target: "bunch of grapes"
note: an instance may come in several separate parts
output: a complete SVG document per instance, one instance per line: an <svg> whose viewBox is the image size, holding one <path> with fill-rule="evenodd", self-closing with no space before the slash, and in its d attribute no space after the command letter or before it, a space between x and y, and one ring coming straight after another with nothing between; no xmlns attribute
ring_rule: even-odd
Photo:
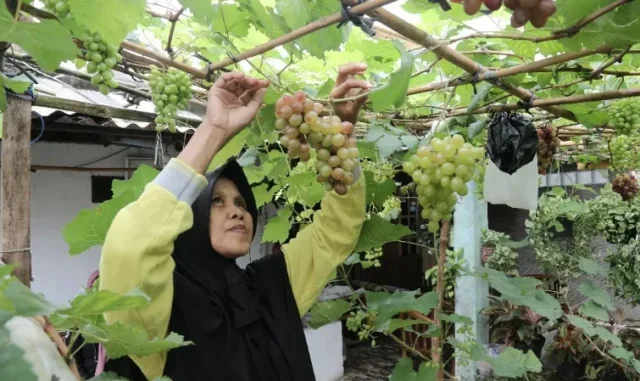
<svg viewBox="0 0 640 381"><path fill-rule="evenodd" d="M99 33L92 33L86 27L84 34L81 38L85 50L81 59L76 59L76 67L80 69L85 66L85 60L87 63L86 69L87 73L92 74L91 83L97 86L102 94L107 95L111 89L117 88L118 84L114 79L113 69L117 63L122 62L122 57L118 52L116 47L104 41ZM65 18L71 19L72 17L67 0L45 0L45 7L60 19Z"/></svg>
<svg viewBox="0 0 640 381"><path fill-rule="evenodd" d="M554 0L504 0L505 6L511 10L514 11L511 18L511 24L515 29L524 26L529 20L534 27L539 28L543 27L547 22L548 18L556 12L556 6ZM502 4L502 0L451 0L455 3L462 2L466 13L470 15L476 14L480 9L483 3L489 10L494 11L499 9Z"/></svg>
<svg viewBox="0 0 640 381"><path fill-rule="evenodd" d="M485 156L484 148L474 147L469 143L465 142L463 136L457 134L443 139L436 138L432 139L428 146L421 146L409 160L403 163L403 171L410 175L416 184L416 191L418 195L418 201L422 208L422 217L429 220L428 227L429 232L436 233L439 229L439 221L444 220L449 221L452 217L453 208L457 202L457 195L464 196L469 192L466 183L472 179L478 161Z"/></svg>
<svg viewBox="0 0 640 381"><path fill-rule="evenodd" d="M192 82L190 78L187 74L172 67L165 72L159 70L156 66L152 65L149 77L149 84L152 94L152 100L158 115L155 120L156 126L156 130L160 132L166 128L171 132L176 132L176 117L178 111L187 109L192 95Z"/></svg>
<svg viewBox="0 0 640 381"><path fill-rule="evenodd" d="M636 134L631 135L622 135L614 136L608 143L608 147L605 148L609 151L611 161L614 167L619 171L630 171L640 168L640 136Z"/></svg>
<svg viewBox="0 0 640 381"><path fill-rule="evenodd" d="M326 190L334 190L341 195L347 194L347 187L353 183L353 170L356 166L359 155L356 138L350 137L354 127L352 123L345 121L334 115L327 115L321 116L324 110L324 106L307 98L306 94L300 91L293 95L285 94L276 102L276 128L281 131L280 144L287 149L288 156L293 159L298 158L304 162L309 160L312 148L316 150L316 163L315 168L318 174L318 182L325 184Z"/></svg>
<svg viewBox="0 0 640 381"><path fill-rule="evenodd" d="M623 174L617 174L612 183L612 190L620 195L626 201L631 199L635 197L638 192L639 188L637 179L633 174L629 173Z"/></svg>
<svg viewBox="0 0 640 381"><path fill-rule="evenodd" d="M615 103L610 107L608 112L610 119L610 124L618 133L628 135L636 133L640 133L640 102L634 99L625 99Z"/></svg>
<svg viewBox="0 0 640 381"><path fill-rule="evenodd" d="M550 167L553 157L560 142L558 136L556 127L549 125L545 125L537 129L537 133L539 141L538 148L538 173L542 175L546 175L546 170Z"/></svg>
<svg viewBox="0 0 640 381"><path fill-rule="evenodd" d="M44 4L45 8L52 13L59 19L68 18L72 18L72 17L68 3L68 0L44 0Z"/></svg>

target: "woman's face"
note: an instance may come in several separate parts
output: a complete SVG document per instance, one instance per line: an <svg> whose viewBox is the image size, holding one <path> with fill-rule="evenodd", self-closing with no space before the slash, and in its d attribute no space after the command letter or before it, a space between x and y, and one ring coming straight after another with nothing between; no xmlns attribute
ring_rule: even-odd
<svg viewBox="0 0 640 381"><path fill-rule="evenodd" d="M215 183L213 188L210 215L210 223L209 230L212 247L221 255L227 258L236 258L248 254L253 236L253 224L252 217L247 210L246 203L236 186L230 179L220 177Z"/></svg>

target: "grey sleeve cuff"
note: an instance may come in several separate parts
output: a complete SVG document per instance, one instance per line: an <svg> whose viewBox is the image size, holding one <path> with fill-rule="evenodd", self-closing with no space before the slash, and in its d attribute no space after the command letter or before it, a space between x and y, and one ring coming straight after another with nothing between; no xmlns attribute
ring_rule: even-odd
<svg viewBox="0 0 640 381"><path fill-rule="evenodd" d="M178 200L191 205L204 189L207 184L206 178L195 171L186 164L173 157L167 165L158 175L153 181L153 183L162 187L176 196Z"/></svg>

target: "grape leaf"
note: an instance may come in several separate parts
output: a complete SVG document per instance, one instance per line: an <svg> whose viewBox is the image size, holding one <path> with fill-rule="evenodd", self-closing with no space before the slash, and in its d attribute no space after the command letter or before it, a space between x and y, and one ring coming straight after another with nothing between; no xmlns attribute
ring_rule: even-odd
<svg viewBox="0 0 640 381"><path fill-rule="evenodd" d="M345 300L341 299L336 299L317 303L310 309L311 317L309 324L310 326L315 329L332 322L338 320L347 312L352 308L352 304Z"/></svg>
<svg viewBox="0 0 640 381"><path fill-rule="evenodd" d="M389 127L381 123L372 123L369 127L365 138L366 142L371 142L375 144L378 150L378 155L380 159L385 159L393 153L403 147L403 144L398 133L389 131Z"/></svg>
<svg viewBox="0 0 640 381"><path fill-rule="evenodd" d="M599 102L589 102L585 103L568 105L563 106L570 111L576 116L577 121L586 127L590 128L601 127L609 123L609 117L607 113L598 108Z"/></svg>
<svg viewBox="0 0 640 381"><path fill-rule="evenodd" d="M276 216L270 218L265 226L262 238L261 243L274 242L282 243L288 239L291 223L292 209L288 207L279 210Z"/></svg>
<svg viewBox="0 0 640 381"><path fill-rule="evenodd" d="M571 324L579 328L584 330L585 329L593 328L593 324L587 320L577 316L571 315L567 315L567 318Z"/></svg>
<svg viewBox="0 0 640 381"><path fill-rule="evenodd" d="M255 184L262 181L266 175L265 171L261 168L257 166L253 165L248 165L243 167L243 171L248 180L249 184Z"/></svg>
<svg viewBox="0 0 640 381"><path fill-rule="evenodd" d="M390 324L390 320L396 315L403 312L412 311L416 311L426 315L430 313L432 309L436 307L438 303L438 298L435 292L426 293L416 298L417 291L396 291L393 294L385 291L379 292L366 292L366 298L369 309L378 313L375 323L374 329L378 330L382 330Z"/></svg>
<svg viewBox="0 0 640 381"><path fill-rule="evenodd" d="M358 149L360 153L360 157L377 161L377 151L376 144L373 142L368 142L358 141L357 144Z"/></svg>
<svg viewBox="0 0 640 381"><path fill-rule="evenodd" d="M215 9L210 0L179 0L182 6L190 10L193 15L194 20L198 21L204 25L210 25L210 24L215 16Z"/></svg>
<svg viewBox="0 0 640 381"><path fill-rule="evenodd" d="M477 93L473 97L467 108L467 112L470 113L480 106L480 102L484 101L487 97L492 87L491 83L483 82L477 85Z"/></svg>
<svg viewBox="0 0 640 381"><path fill-rule="evenodd" d="M34 293L17 279L14 277L8 281L8 285L3 292L3 297L12 304L12 308L10 312L14 313L15 315L28 317L42 315L48 315L56 309L57 307L45 299L42 295Z"/></svg>
<svg viewBox="0 0 640 381"><path fill-rule="evenodd" d="M591 300L587 300L584 304L580 306L579 311L582 315L599 320L604 321L609 321L609 314L605 308L597 304Z"/></svg>
<svg viewBox="0 0 640 381"><path fill-rule="evenodd" d="M95 0L91 1L81 0L68 0L69 8L76 22L80 23L94 32L98 32L105 41L113 45L118 46L124 40L128 33L135 29L138 23L142 21L145 13L146 4L146 0Z"/></svg>
<svg viewBox="0 0 640 381"><path fill-rule="evenodd" d="M400 107L405 103L414 63L414 56L407 51L399 40L393 40L394 44L401 55L401 61L400 68L389 76L388 82L382 86L377 88L370 93L369 98L371 101L372 109L377 112L385 110L390 107Z"/></svg>
<svg viewBox="0 0 640 381"><path fill-rule="evenodd" d="M207 171L212 171L216 169L221 165L227 162L227 160L234 156L238 155L244 146L248 135L250 131L249 129L244 129L235 136L224 145L222 149L217 152L209 166Z"/></svg>
<svg viewBox="0 0 640 381"><path fill-rule="evenodd" d="M315 174L310 172L306 172L304 173L296 174L289 177L287 181L289 184L289 192L301 198L305 205L312 207L322 200L325 193L324 186L317 182L317 178Z"/></svg>
<svg viewBox="0 0 640 381"><path fill-rule="evenodd" d="M125 325L118 323L110 325L103 324L99 326L90 324L79 330L87 343L99 343L103 344L109 358L115 359L126 355L143 356L147 356L152 354L165 352L172 349L193 344L191 341L184 341L182 336L175 333L171 333L163 339L156 338L149 339L148 334L142 329L134 325Z"/></svg>
<svg viewBox="0 0 640 381"><path fill-rule="evenodd" d="M10 339L10 332L2 326L0 326L0 380L25 381L38 381L38 378L33 371L31 364L25 359L25 354L22 348L12 343Z"/></svg>
<svg viewBox="0 0 640 381"><path fill-rule="evenodd" d="M273 11L272 7L268 7L259 0L239 0L238 3L241 7L245 8L252 16L251 23L267 36L271 38L276 38L292 30L283 22L279 22L277 15ZM297 51L292 43L284 44L285 49L290 53L297 52Z"/></svg>
<svg viewBox="0 0 640 381"><path fill-rule="evenodd" d="M422 362L417 373L414 369L413 361L408 357L403 357L397 362L389 379L391 381L436 381L437 372L436 368L429 367L427 363Z"/></svg>
<svg viewBox="0 0 640 381"><path fill-rule="evenodd" d="M155 170L152 171L149 166L141 166L129 180L114 182L113 190L118 194L111 199L102 203L98 206L92 209L84 209L79 212L73 220L66 224L63 230L63 238L69 247L68 252L71 255L77 255L89 249L94 246L103 244L108 230L113 220L119 211L126 206L137 199L143 191L146 184L150 182Z"/></svg>
<svg viewBox="0 0 640 381"><path fill-rule="evenodd" d="M611 342L614 346L623 346L622 342L620 338L605 328L601 326L595 327L589 327L583 329L585 334L589 336L597 336L602 340Z"/></svg>
<svg viewBox="0 0 640 381"><path fill-rule="evenodd" d="M441 321L444 321L452 323L467 325L471 325L473 324L473 320L472 319L468 317L455 314L449 314L439 313L438 316Z"/></svg>
<svg viewBox="0 0 640 381"><path fill-rule="evenodd" d="M286 21L289 27L293 29L298 29L312 22L327 16L341 12L340 2L313 0L307 1L289 0L276 0L276 10ZM311 54L322 59L326 51L337 50L344 41L344 37L343 30L333 27L327 27L306 35L295 41Z"/></svg>
<svg viewBox="0 0 640 381"><path fill-rule="evenodd" d="M209 24L213 26L213 30L226 35L229 34L236 37L246 37L248 34L250 26L250 14L245 10L234 5L228 4L216 4L213 10L213 19ZM209 22L204 22L205 26Z"/></svg>
<svg viewBox="0 0 640 381"><path fill-rule="evenodd" d="M610 296L607 292L607 290L603 288L595 286L592 282L588 280L584 280L578 287L578 291L596 303L606 308L611 311L614 311L614 306Z"/></svg>
<svg viewBox="0 0 640 381"><path fill-rule="evenodd" d="M381 183L376 182L374 178L374 174L370 171L367 170L363 172L365 177L366 183L367 194L366 195L366 203L369 204L373 203L377 206L381 208L384 202L387 198L395 193L396 189L396 185L394 179L387 179Z"/></svg>
<svg viewBox="0 0 640 381"><path fill-rule="evenodd" d="M53 20L42 19L37 23L15 22L13 17L6 7L5 2L0 2L0 41L10 42L20 46L31 55L41 68L45 71L52 71L56 69L62 61L74 59L80 52L77 47L73 42L72 37L68 30L58 22Z"/></svg>
<svg viewBox="0 0 640 381"><path fill-rule="evenodd" d="M135 194L141 195L148 183L152 182L159 173L158 170L148 165L142 164L135 170L130 178L126 180L121 180L115 179L112 183L112 188L113 198L117 197L124 193L129 189L133 190Z"/></svg>
<svg viewBox="0 0 640 381"><path fill-rule="evenodd" d="M623 360L628 363L631 363L634 359L634 354L631 352L623 348L620 347L616 347L609 350L607 353L615 358Z"/></svg>
<svg viewBox="0 0 640 381"><path fill-rule="evenodd" d="M389 242L393 242L414 233L407 227L403 225L395 225L377 215L372 214L370 219L364 222L358 242L353 252L363 252L373 248L380 247Z"/></svg>
<svg viewBox="0 0 640 381"><path fill-rule="evenodd" d="M252 189L256 202L256 206L259 208L265 204L271 201L279 189L275 186L270 189L268 184L260 184L260 185L252 187Z"/></svg>
<svg viewBox="0 0 640 381"><path fill-rule="evenodd" d="M542 371L542 365L540 361L532 351L528 351L526 354L521 351L511 347L507 347L499 356L491 361L495 375L499 377L516 378L522 377L526 374L530 372L538 373Z"/></svg>
<svg viewBox="0 0 640 381"><path fill-rule="evenodd" d="M593 260L586 258L580 258L579 264L579 268L584 272L589 275L595 275L599 274L605 276L606 276L606 272L604 268L597 262Z"/></svg>
<svg viewBox="0 0 640 381"><path fill-rule="evenodd" d="M150 302L150 298L139 289L135 289L123 295L106 290L98 291L93 291L86 294L81 294L72 300L69 308L60 309L55 313L77 317L83 317L102 314L106 312L119 310L136 309L147 306Z"/></svg>

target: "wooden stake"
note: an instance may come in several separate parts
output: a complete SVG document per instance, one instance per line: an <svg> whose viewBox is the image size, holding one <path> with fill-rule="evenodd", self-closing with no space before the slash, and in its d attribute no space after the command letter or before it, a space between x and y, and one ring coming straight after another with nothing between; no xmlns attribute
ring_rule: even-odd
<svg viewBox="0 0 640 381"><path fill-rule="evenodd" d="M31 101L7 94L8 108L4 115L2 147L1 157L4 164L0 170L1 178L0 204L1 208L0 218L2 231L1 235L2 251L2 259L5 264L12 264L16 266L13 274L29 288L32 277L32 271L30 241L30 161Z"/></svg>

